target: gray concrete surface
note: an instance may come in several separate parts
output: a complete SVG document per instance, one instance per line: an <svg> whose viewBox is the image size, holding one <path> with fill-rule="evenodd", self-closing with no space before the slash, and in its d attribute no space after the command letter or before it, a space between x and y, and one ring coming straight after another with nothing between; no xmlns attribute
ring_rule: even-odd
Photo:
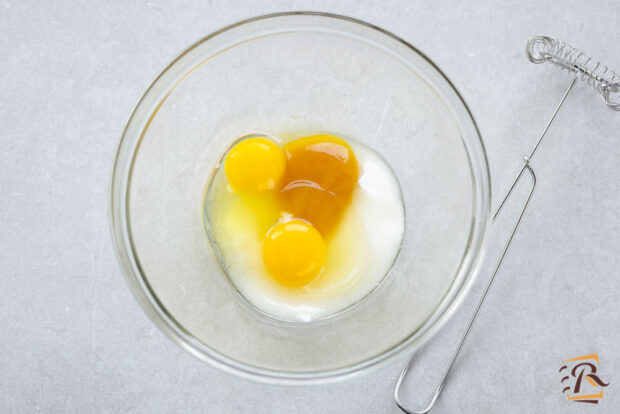
<svg viewBox="0 0 620 414"><path fill-rule="evenodd" d="M521 155L531 147L570 79L550 66L534 66L524 58L524 44L532 34L547 33L565 39L620 70L620 4L614 0L597 2L524 0L520 2L406 1L194 1L185 3L145 1L0 1L0 412L77 412L340 413L398 413L391 395L401 362L370 375L334 385L305 388L271 386L248 382L217 371L178 348L153 325L132 297L114 256L108 221L108 188L114 154L125 120L146 87L174 56L203 35L240 19L270 12L299 9L338 12L375 23L407 39L429 55L453 81L471 107L486 143L492 172L495 204L521 163ZM534 162L540 180L537 194L499 279L437 408L437 413L611 413L620 411L620 212L620 114L609 111L590 88L578 84ZM600 378L610 383L597 407L570 402L563 396L558 370L565 358L598 353ZM419 406L429 391L482 284L478 283L461 311L421 353L417 381L407 383L408 399ZM505 219L490 242L496 247L511 220ZM496 248L491 248L482 275L487 275Z"/></svg>

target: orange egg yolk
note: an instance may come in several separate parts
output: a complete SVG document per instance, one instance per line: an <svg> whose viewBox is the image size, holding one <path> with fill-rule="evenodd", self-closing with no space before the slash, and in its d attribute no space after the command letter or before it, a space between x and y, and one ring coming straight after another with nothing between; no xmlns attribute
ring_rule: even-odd
<svg viewBox="0 0 620 414"><path fill-rule="evenodd" d="M293 217L303 219L309 222L325 236L329 235L339 222L346 208L350 204L353 192L357 183L359 172L357 160L351 147L343 140L335 136L326 134L318 134L293 141L283 146L287 157L287 165L282 186L278 195L283 209L292 214Z"/></svg>

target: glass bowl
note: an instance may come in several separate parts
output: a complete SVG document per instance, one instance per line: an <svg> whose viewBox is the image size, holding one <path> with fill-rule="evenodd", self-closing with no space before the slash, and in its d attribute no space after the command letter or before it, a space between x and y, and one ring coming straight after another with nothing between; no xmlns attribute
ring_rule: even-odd
<svg viewBox="0 0 620 414"><path fill-rule="evenodd" d="M307 11L267 15L242 21L211 34L187 49L162 72L140 100L125 127L114 165L111 206L114 241L123 272L136 298L159 328L189 352L225 371L262 381L303 384L333 381L368 371L412 350L434 334L454 311L476 275L490 220L490 182L485 150L470 110L446 76L422 53L402 39L371 24L342 16ZM277 134L296 131L329 131L351 137L375 149L389 162L401 183L406 212L406 228L400 254L382 284L357 305L333 317L307 324L282 323L260 314L244 304L220 268L203 227L202 205L206 186L222 154L235 139L250 133Z"/></svg>

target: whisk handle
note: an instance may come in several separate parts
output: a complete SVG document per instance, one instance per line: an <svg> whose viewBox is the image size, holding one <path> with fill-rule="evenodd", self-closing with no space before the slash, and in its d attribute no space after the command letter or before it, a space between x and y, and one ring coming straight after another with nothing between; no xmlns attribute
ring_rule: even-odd
<svg viewBox="0 0 620 414"><path fill-rule="evenodd" d="M525 156L525 162L519 174L503 200L494 216L494 220L496 219L516 185L527 171L531 178L531 185L528 195L510 235L497 262L493 272L478 303L460 340L458 345L453 354L429 403L426 408L420 411L413 411L408 409L400 399L400 389L403 382L414 361L417 351L413 353L408 362L403 369L397 382L394 393L394 399L398 407L406 414L426 414L430 412L434 406L445 384L449 374L467 339L482 306L488 294L515 235L521 223L523 217L528 207L536 186L536 176L533 169L530 165L529 158Z"/></svg>

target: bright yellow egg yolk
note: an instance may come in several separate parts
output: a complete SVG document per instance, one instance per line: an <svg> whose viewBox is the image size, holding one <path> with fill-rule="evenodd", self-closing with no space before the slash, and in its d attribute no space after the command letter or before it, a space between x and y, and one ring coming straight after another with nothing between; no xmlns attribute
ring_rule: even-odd
<svg viewBox="0 0 620 414"><path fill-rule="evenodd" d="M301 220L290 220L292 221L278 223L270 229L263 243L263 261L270 275L279 282L287 286L296 287L306 285L317 277L324 265L326 254L326 245L320 233L311 225Z"/></svg>
<svg viewBox="0 0 620 414"><path fill-rule="evenodd" d="M254 137L245 139L235 145L228 153L225 160L225 169L226 175L230 184L235 190L249 192L259 192L276 189L278 188L286 169L286 157L282 149L276 143L266 138Z"/></svg>

